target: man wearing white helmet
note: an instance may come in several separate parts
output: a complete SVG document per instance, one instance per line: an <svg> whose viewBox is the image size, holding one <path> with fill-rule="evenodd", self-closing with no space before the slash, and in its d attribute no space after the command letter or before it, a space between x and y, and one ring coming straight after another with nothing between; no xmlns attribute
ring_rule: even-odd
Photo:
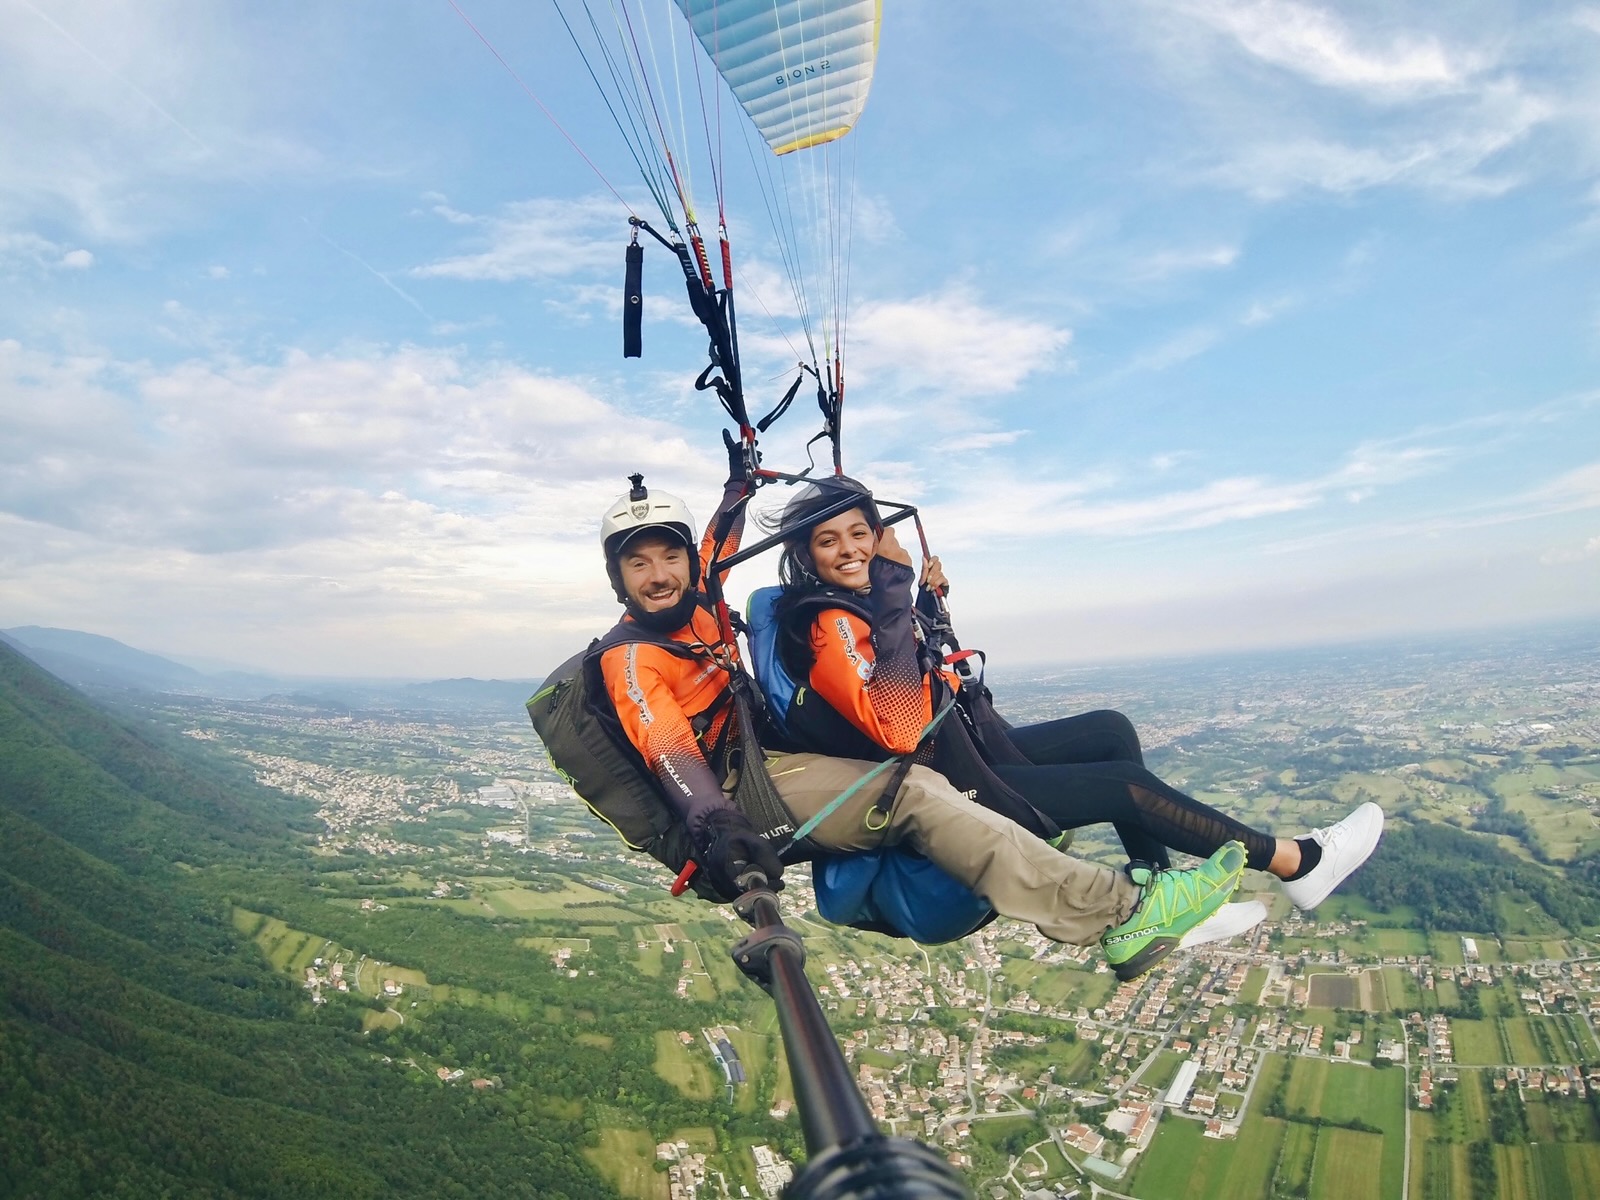
<svg viewBox="0 0 1600 1200"><path fill-rule="evenodd" d="M728 699L739 652L722 637L720 624L698 586L716 548L711 530L696 554L693 520L681 499L645 487L641 476L632 476L633 488L610 505L601 524L607 573L626 614L596 648L603 688L627 741L688 833L694 860L724 897L737 895L737 876L754 865L776 885L784 869L777 855L725 791L727 753L739 730ZM1176 948L1230 936L1260 920L1259 905L1227 905L1243 871L1244 850L1204 871L1167 872L1135 882L1127 874L1069 857L998 813L974 804L934 771L912 766L894 796L879 798L883 785L874 780L821 821L809 839L825 849L850 853L904 842L937 864L1005 915L1033 924L1050 938L1074 944L1117 943L1118 975L1130 979ZM875 768L871 763L803 753L766 756L767 770L792 820L804 823ZM721 544L724 554L738 545L746 483L742 453L729 441L731 476L717 517L737 511Z"/></svg>

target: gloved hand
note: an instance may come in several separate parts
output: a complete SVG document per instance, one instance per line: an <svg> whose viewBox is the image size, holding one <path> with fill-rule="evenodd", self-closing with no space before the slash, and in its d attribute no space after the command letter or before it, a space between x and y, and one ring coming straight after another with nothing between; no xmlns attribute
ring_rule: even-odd
<svg viewBox="0 0 1600 1200"><path fill-rule="evenodd" d="M742 812L732 807L709 813L702 826L703 845L697 859L719 892L731 900L742 894L737 878L753 867L763 873L772 891L782 890L783 865L769 843L756 832Z"/></svg>
<svg viewBox="0 0 1600 1200"><path fill-rule="evenodd" d="M729 474L728 478L730 482L747 482L749 478L748 465L745 456L745 448L743 442L735 438L729 430L723 428L722 437L728 456Z"/></svg>

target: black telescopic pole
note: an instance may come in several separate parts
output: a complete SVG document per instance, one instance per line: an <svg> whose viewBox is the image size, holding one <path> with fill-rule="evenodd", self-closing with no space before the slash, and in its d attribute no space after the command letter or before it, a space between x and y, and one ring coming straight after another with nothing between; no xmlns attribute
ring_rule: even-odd
<svg viewBox="0 0 1600 1200"><path fill-rule="evenodd" d="M925 1145L879 1133L804 972L804 946L799 936L782 922L775 897L759 872L748 872L738 882L747 889L735 903L736 910L755 929L730 952L737 966L773 997L807 1147L808 1161L785 1191L786 1200L970 1200L971 1191L944 1158Z"/></svg>
<svg viewBox="0 0 1600 1200"><path fill-rule="evenodd" d="M781 1033L789 1062L808 1152L813 1156L827 1147L874 1136L878 1130L852 1079L847 1065L804 972L804 949L799 937L782 923L774 894L764 889L747 892L735 906L757 928L731 951L737 965L768 991L776 1002Z"/></svg>

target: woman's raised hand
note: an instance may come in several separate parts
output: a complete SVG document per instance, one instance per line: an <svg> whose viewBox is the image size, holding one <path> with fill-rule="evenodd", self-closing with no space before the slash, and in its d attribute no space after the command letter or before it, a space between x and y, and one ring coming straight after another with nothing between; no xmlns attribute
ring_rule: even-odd
<svg viewBox="0 0 1600 1200"><path fill-rule="evenodd" d="M949 587L948 579L943 571L941 562L938 556L933 556L925 561L920 582L922 586L941 595L948 595Z"/></svg>
<svg viewBox="0 0 1600 1200"><path fill-rule="evenodd" d="M889 560L901 563L907 566L914 565L910 553L901 546L894 531L893 527L885 526L881 533L875 550L876 554Z"/></svg>

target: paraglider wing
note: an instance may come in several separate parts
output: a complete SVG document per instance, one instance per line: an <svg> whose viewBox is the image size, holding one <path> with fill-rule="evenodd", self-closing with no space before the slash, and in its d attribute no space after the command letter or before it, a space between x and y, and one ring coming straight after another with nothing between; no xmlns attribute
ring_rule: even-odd
<svg viewBox="0 0 1600 1200"><path fill-rule="evenodd" d="M775 154L779 155L839 139L853 127L865 104L873 76L881 17L881 0L676 0L714 64Z"/></svg>

